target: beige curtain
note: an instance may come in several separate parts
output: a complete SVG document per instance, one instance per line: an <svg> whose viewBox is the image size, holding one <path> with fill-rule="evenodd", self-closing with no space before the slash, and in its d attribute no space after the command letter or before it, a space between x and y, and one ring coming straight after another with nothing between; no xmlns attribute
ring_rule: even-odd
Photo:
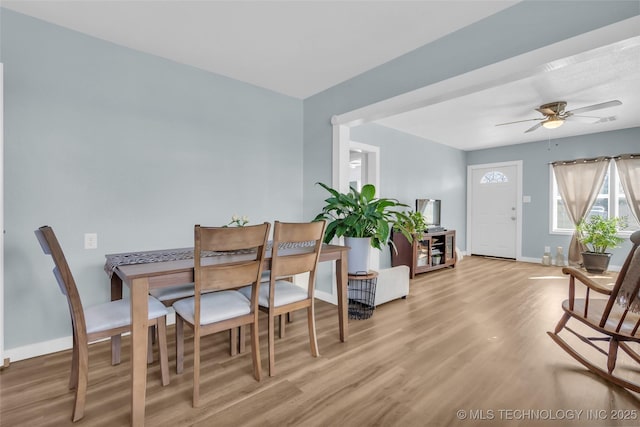
<svg viewBox="0 0 640 427"><path fill-rule="evenodd" d="M594 203L601 188L611 159L605 156L593 159L583 159L571 161L552 162L553 169L561 197L564 202L570 220L576 225L584 218ZM577 234L575 230L568 249L568 259L569 265L582 265L581 253L586 249L577 239Z"/></svg>
<svg viewBox="0 0 640 427"><path fill-rule="evenodd" d="M626 155L621 155L615 159L618 172L626 198L632 213L640 224L640 154L628 154Z"/></svg>

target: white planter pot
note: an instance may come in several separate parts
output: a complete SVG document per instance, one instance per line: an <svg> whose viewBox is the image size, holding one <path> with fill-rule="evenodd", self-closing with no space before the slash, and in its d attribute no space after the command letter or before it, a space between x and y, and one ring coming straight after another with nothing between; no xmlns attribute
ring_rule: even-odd
<svg viewBox="0 0 640 427"><path fill-rule="evenodd" d="M370 238L345 237L345 245L351 248L348 255L348 274L366 274L370 269Z"/></svg>

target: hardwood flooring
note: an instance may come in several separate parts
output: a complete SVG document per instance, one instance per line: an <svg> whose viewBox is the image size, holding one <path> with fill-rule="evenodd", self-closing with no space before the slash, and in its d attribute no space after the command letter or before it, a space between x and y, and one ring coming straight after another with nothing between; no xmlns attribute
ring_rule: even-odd
<svg viewBox="0 0 640 427"><path fill-rule="evenodd" d="M486 425L523 426L640 426L640 396L601 380L577 363L546 335L561 317L561 301L567 297L568 281L559 268L501 260L466 257L454 268L419 275L412 281L409 297L379 306L369 320L349 320L350 337L347 343L339 342L336 307L321 301L316 302L320 358L311 358L306 325L301 313L288 327L286 337L276 341L276 377L253 380L250 354L229 357L227 334L220 334L203 339L200 408L191 408L192 376L192 344L186 341L184 374L175 375L173 326L169 328L171 384L162 388L158 363L149 367L146 424L150 426L469 426ZM71 353L67 351L14 363L0 373L0 425L5 426L70 426L73 393L67 389ZM129 348L127 337L123 340L123 364L111 367L108 342L90 346L89 384L85 418L75 425L100 426L125 426L129 420ZM639 382L640 367L620 353L617 371ZM266 315L261 324L261 346L263 369L267 367ZM604 357L593 351L593 359L605 364ZM572 344L587 350L573 339Z"/></svg>

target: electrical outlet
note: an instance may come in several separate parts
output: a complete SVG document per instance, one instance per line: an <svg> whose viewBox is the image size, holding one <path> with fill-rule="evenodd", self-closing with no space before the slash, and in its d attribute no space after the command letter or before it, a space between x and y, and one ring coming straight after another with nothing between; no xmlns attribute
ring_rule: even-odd
<svg viewBox="0 0 640 427"><path fill-rule="evenodd" d="M84 248L87 249L97 249L97 234L95 233L85 233L84 236Z"/></svg>

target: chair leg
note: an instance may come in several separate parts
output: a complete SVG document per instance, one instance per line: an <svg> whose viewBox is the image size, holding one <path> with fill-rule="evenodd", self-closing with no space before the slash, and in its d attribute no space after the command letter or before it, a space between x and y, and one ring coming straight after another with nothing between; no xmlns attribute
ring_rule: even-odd
<svg viewBox="0 0 640 427"><path fill-rule="evenodd" d="M316 333L315 318L315 313L313 301L312 301L310 306L307 309L308 319L309 337L310 341L311 353L313 357L318 357L319 355L317 339Z"/></svg>
<svg viewBox="0 0 640 427"><path fill-rule="evenodd" d="M229 330L230 334L230 356L234 356L238 354L238 342L239 328L232 328Z"/></svg>
<svg viewBox="0 0 640 427"><path fill-rule="evenodd" d="M246 327L247 326L243 325L238 328L239 330L239 353L242 354L246 352Z"/></svg>
<svg viewBox="0 0 640 427"><path fill-rule="evenodd" d="M268 320L268 348L269 370L269 376L275 376L275 315L269 313Z"/></svg>
<svg viewBox="0 0 640 427"><path fill-rule="evenodd" d="M148 364L152 364L154 359L153 352L153 347L155 331L155 328L156 327L152 326L148 328L148 338L147 351L148 349L147 356L147 362Z"/></svg>
<svg viewBox="0 0 640 427"><path fill-rule="evenodd" d="M158 342L162 384L164 386L168 385L170 381L169 369L168 360L167 337L166 326L166 316L157 319L157 328Z"/></svg>
<svg viewBox="0 0 640 427"><path fill-rule="evenodd" d="M193 383L193 400L192 405L195 409L199 403L199 388L200 366L200 339L198 327L194 327L193 347L194 349L193 354L194 360L194 364L193 368L194 372Z"/></svg>
<svg viewBox="0 0 640 427"><path fill-rule="evenodd" d="M150 344L155 345L155 344L157 340L157 329L155 325L150 326L150 327L153 331L152 335L152 340Z"/></svg>
<svg viewBox="0 0 640 427"><path fill-rule="evenodd" d="M183 371L184 353L184 322L181 317L177 315L176 317L175 330L175 334L176 366L176 373L180 375Z"/></svg>
<svg viewBox="0 0 640 427"><path fill-rule="evenodd" d="M86 343L84 343L82 348L78 347L78 355L77 370L75 394L74 406L73 410L72 421L75 422L83 418L86 400L86 396L88 381L88 347Z"/></svg>
<svg viewBox="0 0 640 427"><path fill-rule="evenodd" d="M611 337L610 341L608 359L607 363L608 373L611 374L615 368L617 356L618 346L618 340Z"/></svg>
<svg viewBox="0 0 640 427"><path fill-rule="evenodd" d="M71 369L69 383L69 389L71 390L76 389L78 381L78 345L74 334L73 342L72 357Z"/></svg>
<svg viewBox="0 0 640 427"><path fill-rule="evenodd" d="M570 318L571 316L567 313L565 312L560 320L556 326L554 333L557 334L563 329Z"/></svg>
<svg viewBox="0 0 640 427"><path fill-rule="evenodd" d="M111 345L112 361L112 365L116 365L120 364L121 360L121 335L116 335L111 337Z"/></svg>
<svg viewBox="0 0 640 427"><path fill-rule="evenodd" d="M251 325L252 357L254 372L254 377L257 381L261 380L262 373L262 369L260 353L259 339L258 320L256 315L255 321Z"/></svg>
<svg viewBox="0 0 640 427"><path fill-rule="evenodd" d="M286 313L278 316L279 318L279 338L282 339L285 337L285 333L286 317L288 313Z"/></svg>

